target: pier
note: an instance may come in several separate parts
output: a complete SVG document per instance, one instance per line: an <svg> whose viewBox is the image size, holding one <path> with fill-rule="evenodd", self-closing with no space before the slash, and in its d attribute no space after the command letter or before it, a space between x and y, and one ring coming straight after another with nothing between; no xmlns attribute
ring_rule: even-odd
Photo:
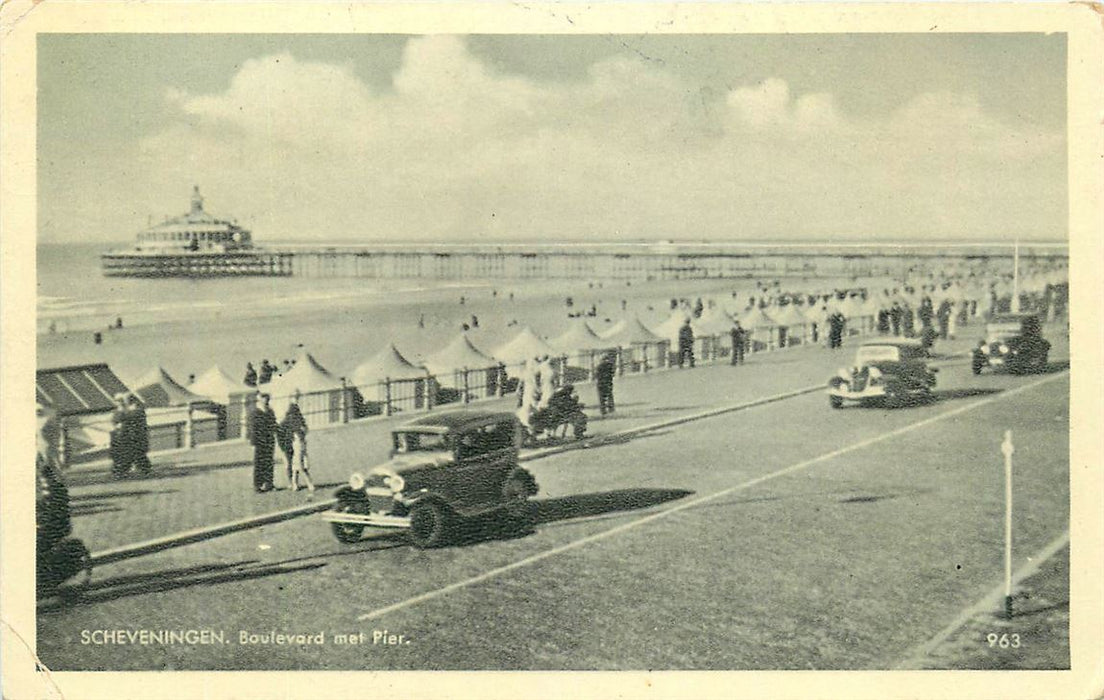
<svg viewBox="0 0 1104 700"><path fill-rule="evenodd" d="M291 275L303 277L342 277L450 279L589 279L658 280L781 277L845 277L898 275L917 268L930 270L985 264L1010 273L1013 265L1013 246L997 244L844 245L661 244L532 244L478 245L441 244L328 247L291 246L279 248L280 265L288 265ZM1034 243L1020 245L1021 258L1065 266L1068 260L1067 244Z"/></svg>

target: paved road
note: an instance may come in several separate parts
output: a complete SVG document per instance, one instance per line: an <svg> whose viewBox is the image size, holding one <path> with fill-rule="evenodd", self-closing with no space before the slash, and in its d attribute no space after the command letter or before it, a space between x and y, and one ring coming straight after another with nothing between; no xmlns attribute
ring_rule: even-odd
<svg viewBox="0 0 1104 700"><path fill-rule="evenodd" d="M558 455L529 463L542 487L535 531L519 538L496 532L492 522L473 529L460 545L430 552L411 549L399 538L381 537L350 546L337 544L325 523L311 517L273 525L111 566L100 572L80 602L39 614L39 656L56 669L264 669L649 669L890 668L988 592L1001 578L1003 486L999 444L1006 428L1016 435L1016 557L1021 563L1068 529L1068 374L1058 364L1047 376L971 376L963 364L942 370L938 401L912 409L829 409L821 392L657 431L616 444ZM224 642L207 645L82 645L82 632L98 629L214 629ZM323 644L240 643L242 630L259 642L271 632L322 636ZM359 643L338 643L340 633Z"/></svg>

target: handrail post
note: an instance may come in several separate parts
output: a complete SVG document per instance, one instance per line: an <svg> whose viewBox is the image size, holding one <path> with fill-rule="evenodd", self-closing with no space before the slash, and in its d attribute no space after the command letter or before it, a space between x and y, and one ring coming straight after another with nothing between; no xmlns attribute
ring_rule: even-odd
<svg viewBox="0 0 1104 700"><path fill-rule="evenodd" d="M187 449L191 449L195 447L195 441L193 431L194 428L193 405L190 401L186 408L186 417L184 425L183 447Z"/></svg>

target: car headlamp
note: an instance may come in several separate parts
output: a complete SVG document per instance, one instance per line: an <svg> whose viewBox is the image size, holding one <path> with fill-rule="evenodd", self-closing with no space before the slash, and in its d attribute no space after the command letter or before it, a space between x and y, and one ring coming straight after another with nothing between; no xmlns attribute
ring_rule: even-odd
<svg viewBox="0 0 1104 700"><path fill-rule="evenodd" d="M385 477L384 482L393 493L394 494L400 494L403 490L405 486L405 480L397 474L393 474Z"/></svg>
<svg viewBox="0 0 1104 700"><path fill-rule="evenodd" d="M991 348L987 345L983 345L980 349L982 353L987 355L991 353Z"/></svg>
<svg viewBox="0 0 1104 700"><path fill-rule="evenodd" d="M1008 353L1009 349L1009 347L1005 344L1001 344L999 347L1000 352L1003 353Z"/></svg>
<svg viewBox="0 0 1104 700"><path fill-rule="evenodd" d="M349 478L349 486L355 490L362 490L366 484L366 480L363 474L355 471Z"/></svg>

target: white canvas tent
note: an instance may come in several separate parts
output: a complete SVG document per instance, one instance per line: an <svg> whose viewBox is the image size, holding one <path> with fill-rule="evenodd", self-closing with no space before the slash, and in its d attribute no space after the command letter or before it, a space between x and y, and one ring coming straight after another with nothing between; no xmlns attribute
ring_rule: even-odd
<svg viewBox="0 0 1104 700"><path fill-rule="evenodd" d="M193 392L181 385L174 379L162 367L156 366L130 385L134 387L133 393L137 394L147 408L158 408L178 406L185 406L198 403L209 403L211 399Z"/></svg>
<svg viewBox="0 0 1104 700"><path fill-rule="evenodd" d="M292 397L298 395L300 409L309 425L342 422L347 416L348 403L344 394L346 390L341 380L326 369L306 350L302 350L291 368L258 388L271 394L271 405L278 418L282 418L286 413Z"/></svg>
<svg viewBox="0 0 1104 700"><path fill-rule="evenodd" d="M358 418L367 415L390 414L396 409L411 408L417 409L425 407L429 372L423 367L418 367L405 358L392 344L388 344L375 355L358 366L351 375L360 399L354 399L354 412ZM365 399L373 403L364 403Z"/></svg>
<svg viewBox="0 0 1104 700"><path fill-rule="evenodd" d="M425 366L440 386L458 390L465 389L465 372L467 372L467 388L471 389L482 386L489 391L497 380L498 364L495 359L476 348L465 333L461 333L440 351L426 358ZM484 370L474 375L471 370Z"/></svg>
<svg viewBox="0 0 1104 700"><path fill-rule="evenodd" d="M559 354L555 347L535 333L528 325L513 338L495 349L493 355L495 359L510 366L522 365L528 360L544 355L555 356Z"/></svg>

